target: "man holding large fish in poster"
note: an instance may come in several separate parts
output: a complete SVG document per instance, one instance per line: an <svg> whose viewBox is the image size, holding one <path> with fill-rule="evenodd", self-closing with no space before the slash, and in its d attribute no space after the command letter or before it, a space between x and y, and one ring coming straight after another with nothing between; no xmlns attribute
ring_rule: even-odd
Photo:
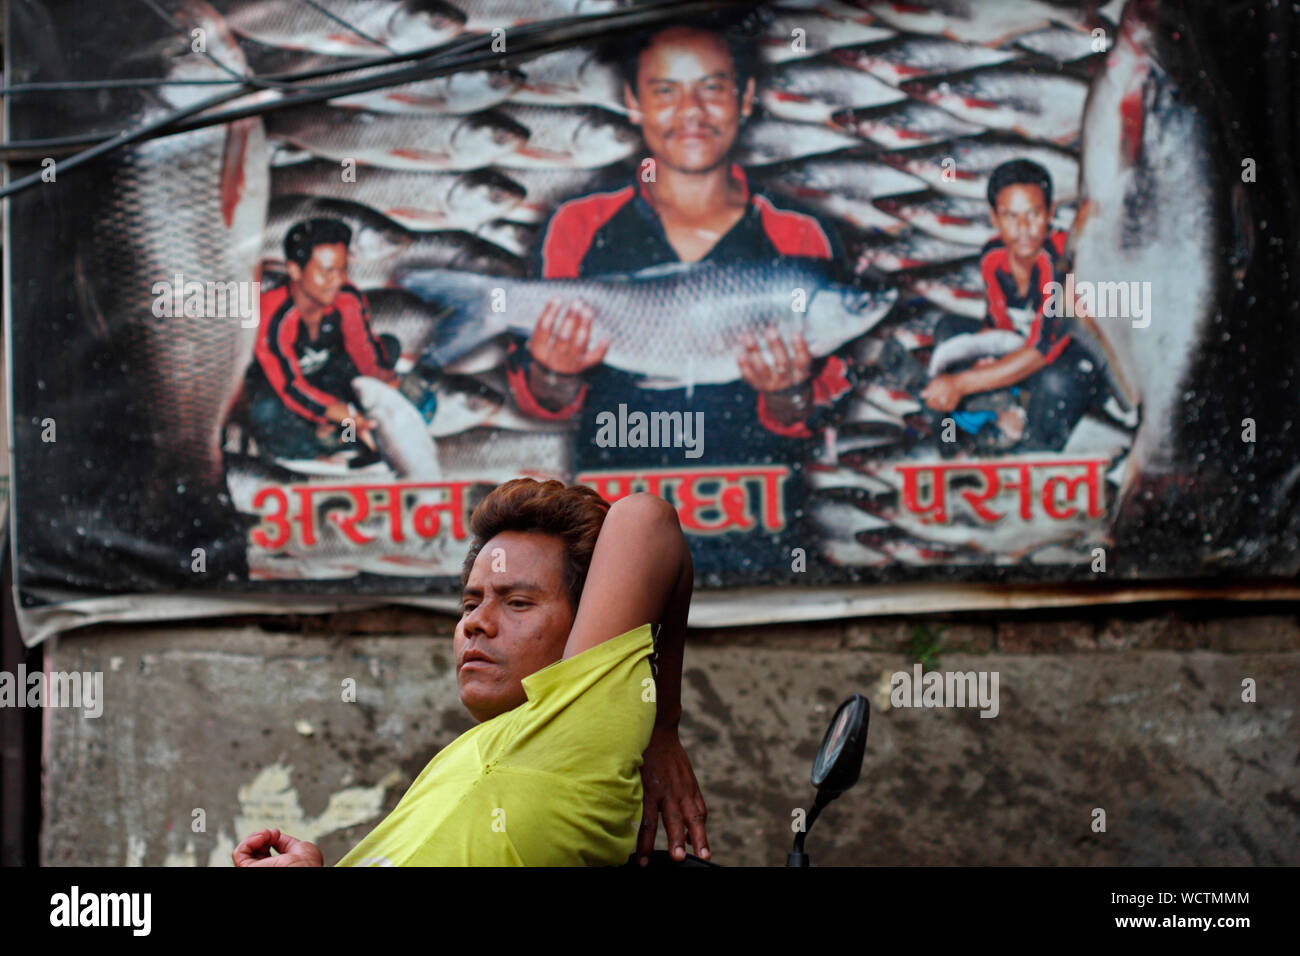
<svg viewBox="0 0 1300 956"><path fill-rule="evenodd" d="M678 504L700 519L696 532L725 532L696 554L703 573L735 568L735 532L781 531L797 495L797 476L786 467L799 460L815 416L848 392L847 364L831 350L866 331L888 312L894 297L834 286L844 252L830 222L789 202L751 191L745 173L732 157L742 124L754 108L758 59L743 18L730 13L649 32L610 48L609 59L621 65L628 119L640 127L648 153L633 181L562 203L542 231L536 271L553 286L518 290L502 285L511 316L538 316L524 347L513 350L508 366L512 392L524 413L548 420L578 419L577 470L616 495L628 493L633 475L657 466L676 470ZM653 425L645 443L623 427L637 413L662 416L664 444L677 444L666 423L684 422L686 450L662 449ZM414 274L402 284L443 303L456 298L449 275ZM765 461L777 467L745 491L718 472ZM518 305L548 296L539 313ZM783 549L769 549L778 567L787 561ZM579 281L612 276L604 288ZM751 543L749 562L767 563ZM697 478L681 467L709 466ZM491 334L491 316L486 318L478 334ZM697 480L718 490L704 493Z"/></svg>

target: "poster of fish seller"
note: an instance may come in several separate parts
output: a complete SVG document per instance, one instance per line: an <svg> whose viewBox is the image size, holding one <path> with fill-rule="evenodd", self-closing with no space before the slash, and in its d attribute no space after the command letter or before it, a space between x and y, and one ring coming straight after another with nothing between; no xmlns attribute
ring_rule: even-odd
<svg viewBox="0 0 1300 956"><path fill-rule="evenodd" d="M742 615L760 588L771 620L791 593L841 594L919 582L949 586L1285 577L1298 571L1296 164L1268 151L1278 92L1236 79L1229 63L1243 54L1186 0L788 0L782 3L622 0L114 0L122 16L68 0L8 0L5 293L12 417L14 562L29 638L64 607L82 623L140 593L193 601L455 596L475 504L497 484L521 476L589 485L611 502L644 490L674 505L718 622Z"/></svg>

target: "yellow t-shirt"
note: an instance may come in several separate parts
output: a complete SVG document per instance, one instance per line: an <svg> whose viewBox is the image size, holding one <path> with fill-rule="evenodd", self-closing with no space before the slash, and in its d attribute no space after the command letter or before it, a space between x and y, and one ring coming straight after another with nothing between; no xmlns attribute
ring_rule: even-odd
<svg viewBox="0 0 1300 956"><path fill-rule="evenodd" d="M467 731L433 757L391 813L336 865L341 866L381 865L494 866L619 865L633 852L642 812L641 763L655 722L656 708L649 658L654 648L649 623L608 640L569 659L557 661L522 679L526 702Z"/></svg>

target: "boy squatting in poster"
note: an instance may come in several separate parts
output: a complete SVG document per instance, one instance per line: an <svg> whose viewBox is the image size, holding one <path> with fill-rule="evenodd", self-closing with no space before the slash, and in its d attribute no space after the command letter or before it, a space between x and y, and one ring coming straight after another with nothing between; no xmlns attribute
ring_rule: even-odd
<svg viewBox="0 0 1300 956"><path fill-rule="evenodd" d="M1052 182L1044 167L1026 160L1012 160L998 167L989 179L988 194L992 220L999 234L982 249L980 267L987 293L987 313L984 321L950 315L939 321L934 337L936 347L955 336L993 329L1018 332L1026 339L1023 347L1000 357L983 357L964 370L935 375L920 394L931 411L934 434L942 436L944 419L950 416L963 432L975 434L974 445L981 450L1062 450L1082 415L1106 394L1099 362L1067 334L1067 318L1046 308L1050 297L1044 287L1055 281L1067 234L1061 230L1048 235L1052 216ZM995 411L998 402L986 394L1021 385L1029 393L1028 408L1014 402ZM959 442L938 440L938 449L948 457L960 450ZM983 402L966 402L974 396L986 396Z"/></svg>
<svg viewBox="0 0 1300 956"><path fill-rule="evenodd" d="M262 316L253 362L248 371L245 384L251 432L263 456L294 459L313 458L340 450L343 423L354 421L357 437L371 449L356 466L376 459L369 421L354 411L357 400L351 381L365 375L395 386L398 376L392 371L401 349L394 335L374 336L364 295L347 282L347 257L352 231L339 220L322 218L299 222L289 229L284 242L288 282L263 291L260 306Z"/></svg>
<svg viewBox="0 0 1300 956"><path fill-rule="evenodd" d="M705 803L678 734L684 642L695 569L676 513L663 499L641 492L608 505L593 489L523 478L500 485L476 508L470 523L474 537L462 571L462 614L455 629L454 656L460 700L478 724L442 749L427 765L397 805L338 865L621 865L651 853L661 817L674 859L684 859L687 836L701 858L708 858ZM322 866L320 848L275 830L264 830L245 838L232 854L236 866Z"/></svg>

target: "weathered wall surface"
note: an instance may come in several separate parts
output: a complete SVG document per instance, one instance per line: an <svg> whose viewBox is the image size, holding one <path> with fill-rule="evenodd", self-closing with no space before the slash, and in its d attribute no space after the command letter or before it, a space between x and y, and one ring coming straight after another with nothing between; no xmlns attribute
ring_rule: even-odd
<svg viewBox="0 0 1300 956"><path fill-rule="evenodd" d="M1294 608L1183 604L1078 618L1073 611L1001 620L972 617L855 620L812 625L700 632L688 648L682 734L706 795L715 861L735 865L781 865L790 846L792 811L811 804L811 759L836 703L855 690L870 696L874 708L862 781L824 814L807 844L817 864L1227 864L1300 865L1300 621ZM228 865L235 842L265 825L318 842L332 864L389 810L436 751L472 724L456 698L448 617L396 610L317 618L228 620L201 627L97 628L59 638L46 651L50 670L104 671L106 703L98 720L64 708L47 710L43 863ZM997 671L1001 711L991 720L974 710L890 708L888 677L926 652L915 625L938 634L937 670ZM1242 680L1256 681L1257 702L1242 702ZM1092 830L1095 808L1106 811L1106 832ZM347 678L356 681L356 702L341 700Z"/></svg>

